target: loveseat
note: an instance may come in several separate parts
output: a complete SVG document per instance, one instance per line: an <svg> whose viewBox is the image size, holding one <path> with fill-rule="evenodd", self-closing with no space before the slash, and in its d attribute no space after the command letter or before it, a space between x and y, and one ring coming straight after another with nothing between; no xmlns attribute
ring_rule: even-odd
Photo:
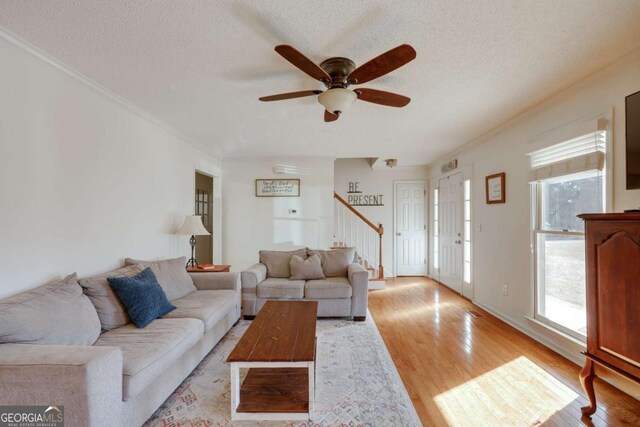
<svg viewBox="0 0 640 427"><path fill-rule="evenodd" d="M64 405L65 426L140 426L168 397L240 318L240 278L238 273L187 273L184 268L186 258L149 262L127 259L124 267L104 274L78 280L75 274L0 301L0 405ZM108 284L106 277L132 277L147 267L152 270L166 295L176 309L141 329L132 324L121 303Z"/></svg>
<svg viewBox="0 0 640 427"><path fill-rule="evenodd" d="M279 299L298 300L318 300L318 317L352 317L357 321L365 321L368 301L368 285L369 273L363 266L356 262L357 258L354 248L344 248L328 250L313 250L305 248L292 251L259 251L259 262L241 272L242 292L242 314L245 319L252 319L267 300ZM315 261L315 266L309 265Z"/></svg>

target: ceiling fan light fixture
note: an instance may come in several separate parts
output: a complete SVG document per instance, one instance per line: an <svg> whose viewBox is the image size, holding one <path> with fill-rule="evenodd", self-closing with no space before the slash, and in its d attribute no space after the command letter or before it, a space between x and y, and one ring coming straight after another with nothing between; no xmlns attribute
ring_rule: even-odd
<svg viewBox="0 0 640 427"><path fill-rule="evenodd" d="M384 160L387 167L392 168L396 166L397 166L397 160L398 159L392 158Z"/></svg>
<svg viewBox="0 0 640 427"><path fill-rule="evenodd" d="M357 96L355 92L349 89L343 88L333 88L321 93L318 97L318 102L324 106L325 110L335 114L343 113L350 108L357 98Z"/></svg>

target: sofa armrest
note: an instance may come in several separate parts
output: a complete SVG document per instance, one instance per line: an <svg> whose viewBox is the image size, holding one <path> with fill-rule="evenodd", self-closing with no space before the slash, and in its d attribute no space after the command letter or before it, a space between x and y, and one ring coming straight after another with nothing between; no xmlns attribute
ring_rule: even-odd
<svg viewBox="0 0 640 427"><path fill-rule="evenodd" d="M253 265L247 269L241 272L241 280L243 289L255 289L257 285L266 279L267 271L266 267L263 263L258 263Z"/></svg>
<svg viewBox="0 0 640 427"><path fill-rule="evenodd" d="M351 315L358 317L366 316L368 303L369 272L361 265L357 263L353 263L348 266L348 278L352 287L352 302Z"/></svg>
<svg viewBox="0 0 640 427"><path fill-rule="evenodd" d="M195 273L189 273L195 285L198 290L217 290L224 289L233 290L239 292L240 290L240 274L236 272L197 272Z"/></svg>
<svg viewBox="0 0 640 427"><path fill-rule="evenodd" d="M96 346L68 346L17 344L1 344L0 349L0 405L65 405L65 425L102 426L113 420L117 425L121 415L123 364L122 354L120 348Z"/></svg>

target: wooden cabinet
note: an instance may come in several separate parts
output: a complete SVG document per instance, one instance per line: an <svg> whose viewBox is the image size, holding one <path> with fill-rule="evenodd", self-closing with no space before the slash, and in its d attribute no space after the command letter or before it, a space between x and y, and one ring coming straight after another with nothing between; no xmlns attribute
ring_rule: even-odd
<svg viewBox="0 0 640 427"><path fill-rule="evenodd" d="M578 216L585 220L586 246L587 326L587 340L586 363L580 374L580 379L591 404L581 409L584 415L589 416L596 411L596 400L592 382L595 378L594 363L611 370L633 381L640 383L640 213L621 213L619 214L586 214Z"/></svg>

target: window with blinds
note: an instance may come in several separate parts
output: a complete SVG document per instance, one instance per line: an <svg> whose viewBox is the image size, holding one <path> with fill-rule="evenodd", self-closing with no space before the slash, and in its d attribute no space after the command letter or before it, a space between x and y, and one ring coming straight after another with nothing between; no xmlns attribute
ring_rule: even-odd
<svg viewBox="0 0 640 427"><path fill-rule="evenodd" d="M534 152L530 154L530 182L538 181L561 176L593 170L603 170L605 161L606 131L606 119L603 124L599 121L599 129L602 125L604 128Z"/></svg>
<svg viewBox="0 0 640 427"><path fill-rule="evenodd" d="M590 122L593 130L585 133L589 129L581 128L578 136L558 141L554 144L537 150L530 153L530 178L532 193L532 240L534 265L535 309L533 317L584 342L586 331L586 299L584 245L584 224L576 215L587 212L591 213L604 212L605 180L604 174L607 132L607 119L601 119L596 122Z"/></svg>

